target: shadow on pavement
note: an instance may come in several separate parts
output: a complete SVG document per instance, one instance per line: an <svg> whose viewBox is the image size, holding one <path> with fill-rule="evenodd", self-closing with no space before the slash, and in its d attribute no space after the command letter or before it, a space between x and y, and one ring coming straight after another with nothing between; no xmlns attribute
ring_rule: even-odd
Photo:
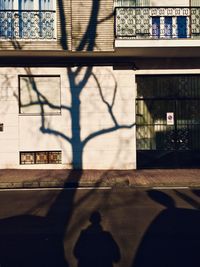
<svg viewBox="0 0 200 267"><path fill-rule="evenodd" d="M52 266L67 267L69 266L64 256L63 236L58 233L52 233L52 226L48 219L40 217L25 215L1 220L0 225L1 230L6 229L5 235L1 232L0 249L0 267L11 267L16 266L23 267L27 266L31 267L39 266L37 267Z"/></svg>
<svg viewBox="0 0 200 267"><path fill-rule="evenodd" d="M178 267L198 266L199 259L200 237L200 211L194 209L177 208L173 199L165 193L155 190L149 190L147 193L152 200L166 207L152 222L145 233L137 251L132 267L146 267L144 266L153 267Z"/></svg>
<svg viewBox="0 0 200 267"><path fill-rule="evenodd" d="M120 250L116 242L108 231L104 231L101 225L101 217L100 212L96 211L91 214L90 219L91 224L85 229L81 231L80 235L75 245L74 250L74 255L78 261L78 267L112 267L114 263L120 262Z"/></svg>

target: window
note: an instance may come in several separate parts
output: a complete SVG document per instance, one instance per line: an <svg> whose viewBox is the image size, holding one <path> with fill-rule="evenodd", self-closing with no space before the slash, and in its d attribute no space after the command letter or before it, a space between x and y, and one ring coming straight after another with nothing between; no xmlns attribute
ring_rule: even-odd
<svg viewBox="0 0 200 267"><path fill-rule="evenodd" d="M186 38L187 36L187 17L185 16L181 16L177 17L177 30L178 38Z"/></svg>
<svg viewBox="0 0 200 267"><path fill-rule="evenodd" d="M61 164L62 162L62 152L60 151L34 151L32 152L20 152L20 164L24 165L35 164Z"/></svg>
<svg viewBox="0 0 200 267"><path fill-rule="evenodd" d="M0 38L11 39L55 39L55 10L56 12L55 0L0 0Z"/></svg>
<svg viewBox="0 0 200 267"><path fill-rule="evenodd" d="M60 76L25 76L21 75L23 76L19 76L19 113L27 115L42 115L61 114L61 92Z"/></svg>
<svg viewBox="0 0 200 267"><path fill-rule="evenodd" d="M152 18L152 36L155 38L166 38L164 39L171 38L186 38L188 37L189 29L189 25L188 18L185 16L176 16L178 17L167 16L163 17L155 16L153 17Z"/></svg>

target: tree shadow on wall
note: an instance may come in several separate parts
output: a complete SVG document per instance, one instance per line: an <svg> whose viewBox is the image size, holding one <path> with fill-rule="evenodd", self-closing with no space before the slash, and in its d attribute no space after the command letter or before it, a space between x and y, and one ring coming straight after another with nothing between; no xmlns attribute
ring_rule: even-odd
<svg viewBox="0 0 200 267"><path fill-rule="evenodd" d="M199 261L200 233L200 229L199 225L200 221L200 211L193 209L177 208L173 199L165 193L155 190L148 191L148 196L154 201L164 206L165 208L151 223L151 224L146 231L136 253L132 266L133 267L158 267L162 266L167 267L174 267L181 266L179 267L197 266Z"/></svg>
<svg viewBox="0 0 200 267"><path fill-rule="evenodd" d="M46 118L45 110L45 106L48 106L55 110L59 108L51 103L38 89L33 77L34 74L30 68L25 68L25 72L29 77L29 82L37 97L36 101L30 98L26 106L37 105L40 107L40 117L41 123L39 129L43 135L58 137L70 144L72 151L72 168L80 169L79 173L72 170L68 175L66 172L66 186L68 181L73 180L78 185L82 176L83 158L83 152L88 142L99 136L104 135L122 129L132 129L134 123L127 125L123 125L119 124L113 111L116 97L117 87L117 82L114 81L112 100L109 102L104 95L100 84L93 70L92 66L86 67L78 67L74 69L70 67L66 67L66 75L70 83L71 103L70 107L61 105L61 110L67 110L71 118L71 137L63 132L50 127ZM0 263L2 267L20 266L39 266L37 267L51 266L68 267L67 257L64 250L64 241L70 220L76 207L74 200L76 190L66 191L62 190L58 195L49 209L48 213L44 218L39 216L29 215L21 215L0 220ZM81 106L81 101L80 96L86 84L91 77L95 80L102 102L107 108L108 113L113 122L113 126L101 129L91 133L83 139L81 137L81 126L80 122ZM97 23L100 1L93 1L90 21L87 28L84 36L80 44L80 49L92 50L92 48L95 44L95 40ZM67 48L65 20L62 18L62 41L63 49ZM91 194L93 194L93 189L85 195L83 201ZM64 16L62 1L59 1L62 14ZM61 214L60 208L61 203L64 203ZM82 71L80 80L76 81ZM101 182L102 178L97 183L97 187ZM50 201L51 197L43 201ZM16 48L16 42L13 42L15 46Z"/></svg>
<svg viewBox="0 0 200 267"><path fill-rule="evenodd" d="M71 165L73 169L83 169L83 155L86 145L97 137L104 135L123 129L132 129L135 124L134 122L125 124L118 123L117 117L114 111L118 86L115 76L110 72L109 74L112 79L112 88L109 88L111 99L108 100L103 90L101 83L92 66L87 66L85 67L79 66L75 68L69 67L66 68L66 77L69 82L71 101L71 106L61 105L61 107L57 106L49 101L45 95L41 93L34 79L33 74L30 68L25 68L25 72L29 77L29 83L36 96L36 100L33 101L31 97L29 99L26 103L20 103L21 107L29 107L39 105L41 119L40 132L45 135L53 136L60 138L68 143L72 150L72 156ZM81 124L81 97L86 85L91 78L94 82L94 86L98 91L102 105L107 108L107 113L110 117L110 127L104 127L89 134L84 138L82 138L82 132L83 128ZM84 50L89 51L93 51L97 34L97 29L98 25L110 19L113 15L112 13L108 16L100 20L98 19L101 1L92 1L91 13L87 28L81 40L77 50L82 51ZM64 132L55 129L48 123L45 112L45 107L49 106L51 109L65 111L69 112L71 120L71 137ZM64 50L67 48L67 32L64 24L66 20L62 20L61 30L62 36L61 44ZM63 9L64 4L63 4L62 0L58 1L60 13L60 18L65 17ZM66 59L66 66L67 64L67 57ZM98 119L101 119L100 115ZM70 122L66 122L66 124Z"/></svg>

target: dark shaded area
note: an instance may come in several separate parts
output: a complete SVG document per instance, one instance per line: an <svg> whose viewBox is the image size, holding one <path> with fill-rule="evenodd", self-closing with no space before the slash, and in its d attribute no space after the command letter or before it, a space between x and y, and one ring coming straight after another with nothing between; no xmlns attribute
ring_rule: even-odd
<svg viewBox="0 0 200 267"><path fill-rule="evenodd" d="M67 267L69 266L66 259L65 260L63 241L63 234L56 224L56 222L52 222L49 218L45 218L34 216L24 215L22 216L14 217L2 220L0 222L1 233L0 238L0 265L3 267L23 266L25 267L29 266L32 267L39 266L37 267L52 266Z"/></svg>
<svg viewBox="0 0 200 267"><path fill-rule="evenodd" d="M68 231L69 222L74 211L80 203L74 203L74 198L76 193L76 189L73 190L61 191L54 200L54 193L53 195L49 193L46 197L42 199L40 203L29 211L31 213L38 209L42 209L45 203L52 203L47 214L43 217L25 214L0 220L0 265L3 267L10 267L17 266L21 267L25 266L36 267L34 266L43 267L48 266L69 267L67 256L64 250L64 245L67 229ZM68 181L72 181L72 185L78 185L82 175L82 171L71 170L67 172L66 182L64 186L69 187ZM81 201L84 202L94 191L90 190L88 194L85 194ZM99 183L101 183L101 177L99 177Z"/></svg>
<svg viewBox="0 0 200 267"><path fill-rule="evenodd" d="M0 66L3 67L61 67L84 66L112 66L116 69L127 70L127 69L131 70L154 69L200 69L200 62L199 57L181 58L171 58L153 57L141 58L137 56L124 56L115 54L111 54L98 52L96 53L95 62L94 60L94 56L92 57L86 52L81 56L74 56L74 52L68 54L67 56L61 52L59 52L60 56L58 54L53 56L49 54L46 56L38 56L32 52L33 56L30 56L30 53L26 55L26 51L23 51L23 57L17 54L1 58ZM95 55L95 52L92 53Z"/></svg>
<svg viewBox="0 0 200 267"><path fill-rule="evenodd" d="M68 46L67 42L68 36L66 29L66 25L67 23L64 10L63 0L58 0L59 14L60 19L61 23L60 25L61 29L61 38L60 42L63 49L64 50L68 50Z"/></svg>
<svg viewBox="0 0 200 267"><path fill-rule="evenodd" d="M118 246L109 232L103 230L103 228L100 223L101 223L101 217L100 212L96 211L91 214L90 219L91 224L85 229L81 231L80 235L75 245L74 250L74 255L78 261L78 267L112 267L114 263L120 262L120 251Z"/></svg>
<svg viewBox="0 0 200 267"><path fill-rule="evenodd" d="M192 169L194 168L199 169L200 167L200 151L192 151L188 150L184 151L170 150L138 150L137 153L137 169L174 169Z"/></svg>
<svg viewBox="0 0 200 267"><path fill-rule="evenodd" d="M30 56L30 54L25 57L18 56L12 57L14 56L3 58L1 59L0 66L3 67L70 67L77 66L81 67L86 66L111 66L116 65L116 68L128 69L132 69L132 66L134 66L134 62L135 58L118 56L119 57L113 56L104 55L99 56L100 52L99 51L94 61L94 56L87 55L83 54L81 57L70 54L67 56L62 55L60 52L61 56L56 56L56 55L50 58L50 55L46 56ZM126 64L122 64L122 62L126 62Z"/></svg>
<svg viewBox="0 0 200 267"><path fill-rule="evenodd" d="M164 210L158 214L146 231L140 244L132 265L132 267L161 267L159 266L168 267L175 267L179 266L183 267L194 266L198 266L199 258L200 236L200 211L196 210L181 208L177 208L173 199L164 192L153 190L148 191L148 196L154 201L164 206Z"/></svg>
<svg viewBox="0 0 200 267"><path fill-rule="evenodd" d="M95 41L97 34L96 30L97 32L98 17L100 6L100 1L92 1L92 10L88 26L82 39L77 49L77 51L81 51L85 49L86 47L86 51L93 51L93 50L95 46Z"/></svg>
<svg viewBox="0 0 200 267"><path fill-rule="evenodd" d="M44 217L29 215L18 216L0 220L0 264L2 267L25 266L35 267L36 266L40 267L49 266L69 267L64 250L64 238L67 227L72 214L75 207L73 201L76 190L72 190L68 191L62 191L57 197L49 209L48 214ZM77 184L82 174L81 170L78 174L72 170L68 175L67 180L74 180ZM44 202L52 201L51 197L43 200Z"/></svg>

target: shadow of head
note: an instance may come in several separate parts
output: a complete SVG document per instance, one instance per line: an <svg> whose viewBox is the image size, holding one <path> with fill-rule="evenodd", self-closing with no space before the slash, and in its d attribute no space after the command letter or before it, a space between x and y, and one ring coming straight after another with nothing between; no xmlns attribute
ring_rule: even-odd
<svg viewBox="0 0 200 267"><path fill-rule="evenodd" d="M148 196L154 201L158 203L167 208L175 208L175 203L173 199L165 193L162 192L157 190L148 190L147 193Z"/></svg>
<svg viewBox="0 0 200 267"><path fill-rule="evenodd" d="M95 211L91 213L89 221L92 223L90 224L96 225L100 224L101 220L101 214L97 211Z"/></svg>

